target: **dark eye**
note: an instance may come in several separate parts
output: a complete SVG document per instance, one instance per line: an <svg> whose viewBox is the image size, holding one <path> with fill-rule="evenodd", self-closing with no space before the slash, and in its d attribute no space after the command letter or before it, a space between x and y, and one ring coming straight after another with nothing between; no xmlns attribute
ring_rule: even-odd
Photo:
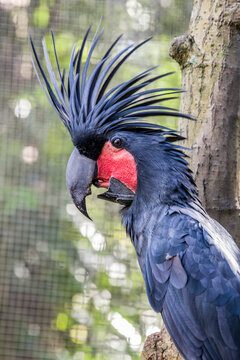
<svg viewBox="0 0 240 360"><path fill-rule="evenodd" d="M122 144L122 142L121 138L114 138L112 141L112 145L117 148L120 148Z"/></svg>

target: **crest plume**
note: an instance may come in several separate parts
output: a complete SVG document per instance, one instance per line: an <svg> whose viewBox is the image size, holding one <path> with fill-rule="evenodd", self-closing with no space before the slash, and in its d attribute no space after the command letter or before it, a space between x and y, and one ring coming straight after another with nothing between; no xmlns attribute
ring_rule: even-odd
<svg viewBox="0 0 240 360"><path fill-rule="evenodd" d="M175 99L175 95L183 91L177 88L167 88L145 89L148 85L165 76L172 74L171 72L153 77L149 76L156 67L148 69L129 80L122 83L107 91L108 86L115 74L128 57L152 38L149 38L136 45L129 45L111 58L112 51L122 37L122 34L116 39L88 76L89 66L93 52L101 37L103 29L98 34L96 33L92 41L91 46L84 65L82 60L83 54L92 26L90 26L85 35L80 49L76 52L76 43L73 48L69 64L67 86L65 69L61 69L58 58L53 31L51 34L59 81L55 76L44 39L42 43L48 76L44 71L30 35L30 40L34 56L33 65L39 82L49 101L58 114L71 135L74 145L78 144L78 139L84 130L93 130L103 134L114 131L123 130L148 133L158 132L167 136L170 141L184 139L176 131L159 125L148 123L143 120L148 117L170 116L194 119L189 115L180 113L178 110L160 105L163 101Z"/></svg>

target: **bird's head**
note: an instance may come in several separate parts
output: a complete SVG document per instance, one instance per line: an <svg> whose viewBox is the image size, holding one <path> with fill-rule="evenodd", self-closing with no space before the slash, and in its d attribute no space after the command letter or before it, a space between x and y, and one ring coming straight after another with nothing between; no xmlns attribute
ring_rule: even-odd
<svg viewBox="0 0 240 360"><path fill-rule="evenodd" d="M30 37L34 58L33 64L40 83L49 101L60 117L70 134L73 142L74 148L67 165L66 178L67 186L74 203L83 214L88 216L85 201L85 197L91 193L91 184L108 189L98 197L126 205L130 205L138 189L139 184L145 175L139 165L144 150L149 152L151 162L151 150L147 145L153 142L158 143L164 142L170 144L175 141L181 139L177 132L159 125L149 123L144 121L145 117L162 116L172 116L192 118L188 115L179 113L177 110L161 105L163 101L173 99L182 90L174 88L163 88L149 89L148 85L161 78L172 73L151 77L150 74L155 68L148 69L129 80L119 84L108 91L108 86L116 72L129 56L150 39L146 40L135 46L131 45L110 58L112 50L121 37L117 38L89 75L88 70L92 54L100 38L102 31L94 36L85 64L82 64L82 54L91 29L90 26L83 40L81 48L76 53L76 46L74 46L70 60L68 75L68 86L65 85L65 69L61 70L57 55L53 33L52 38L58 74L58 82L53 71L44 39L43 47L48 76L44 71L37 54L31 38Z"/></svg>
<svg viewBox="0 0 240 360"><path fill-rule="evenodd" d="M108 189L105 193L98 196L103 199L118 202L125 205L130 204L133 199L137 186L137 175L136 164L134 158L129 151L124 148L123 136L119 135L107 135L99 136L94 133L90 135L86 134L84 138L75 147L69 159L66 172L66 179L67 187L75 204L84 215L88 216L85 203L85 197L91 193L91 185L93 184L98 187ZM91 147L94 143L94 148Z"/></svg>

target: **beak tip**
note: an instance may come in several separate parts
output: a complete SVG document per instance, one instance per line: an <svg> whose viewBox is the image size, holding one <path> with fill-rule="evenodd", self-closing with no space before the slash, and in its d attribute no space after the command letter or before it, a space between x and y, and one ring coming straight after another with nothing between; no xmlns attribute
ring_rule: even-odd
<svg viewBox="0 0 240 360"><path fill-rule="evenodd" d="M88 215L87 211L81 211L81 213L85 216L91 221L93 221L89 215Z"/></svg>
<svg viewBox="0 0 240 360"><path fill-rule="evenodd" d="M90 220L92 221L92 220L88 214L86 207L86 205L85 198L80 202L82 203L76 204L76 206L80 212Z"/></svg>

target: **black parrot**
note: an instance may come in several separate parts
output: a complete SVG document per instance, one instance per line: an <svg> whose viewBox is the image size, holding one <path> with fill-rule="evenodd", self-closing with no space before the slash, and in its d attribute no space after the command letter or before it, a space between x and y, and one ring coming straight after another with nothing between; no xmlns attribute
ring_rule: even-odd
<svg viewBox="0 0 240 360"><path fill-rule="evenodd" d="M98 197L123 204L122 222L135 248L146 287L149 302L154 310L161 313L165 324L177 348L185 359L240 360L240 252L233 239L223 227L211 218L202 207L198 197L198 193L182 147L173 142L183 139L179 133L171 129L144 121L146 117L160 116L191 117L176 110L162 105L162 103L175 97L182 90L174 88L149 89L148 85L168 74L150 77L153 68L146 70L128 81L121 83L109 90L108 86L117 71L129 56L150 39L134 46L130 45L115 56L111 57L111 53L121 36L113 43L88 76L88 69L92 54L102 34L95 34L85 64L82 64L82 54L91 29L90 27L85 36L79 52L74 45L69 66L67 85L65 79L65 69L61 70L56 51L53 33L52 38L59 80L55 77L44 40L43 47L49 81L40 62L31 38L36 73L44 92L71 135L74 147L67 166L66 177L67 186L74 203L81 212L88 217L84 198L91 193L91 184L108 189ZM39 72L44 80L40 80Z"/></svg>

